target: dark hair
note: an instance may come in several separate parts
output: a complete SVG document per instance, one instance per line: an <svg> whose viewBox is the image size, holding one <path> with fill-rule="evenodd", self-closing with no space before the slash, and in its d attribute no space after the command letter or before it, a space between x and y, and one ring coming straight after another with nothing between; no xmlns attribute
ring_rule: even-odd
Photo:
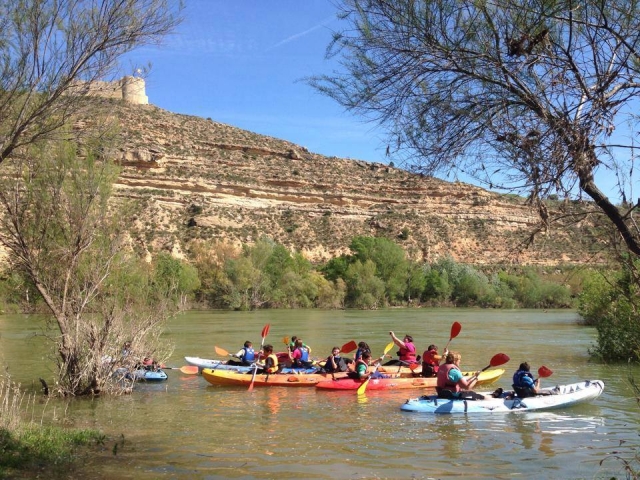
<svg viewBox="0 0 640 480"><path fill-rule="evenodd" d="M370 348L366 342L362 341L358 343L358 347L362 349L369 350L370 350Z"/></svg>
<svg viewBox="0 0 640 480"><path fill-rule="evenodd" d="M406 338L409 342L413 342L413 338L412 336L407 334L404 338Z"/></svg>
<svg viewBox="0 0 640 480"><path fill-rule="evenodd" d="M432 344L431 346L430 344L427 350L438 350L438 347L437 346Z"/></svg>
<svg viewBox="0 0 640 480"><path fill-rule="evenodd" d="M273 350L273 346L270 344L266 344L265 346L264 344L263 351L266 352L272 352Z"/></svg>
<svg viewBox="0 0 640 480"><path fill-rule="evenodd" d="M365 351L362 355L362 359L367 358L371 358L371 353L369 351Z"/></svg>
<svg viewBox="0 0 640 480"><path fill-rule="evenodd" d="M527 363L529 362L524 362L520 364L519 369L520 370L526 371L529 372L530 370L530 365Z"/></svg>
<svg viewBox="0 0 640 480"><path fill-rule="evenodd" d="M246 342L245 340L244 347L247 348L252 345L252 342L248 340Z"/></svg>

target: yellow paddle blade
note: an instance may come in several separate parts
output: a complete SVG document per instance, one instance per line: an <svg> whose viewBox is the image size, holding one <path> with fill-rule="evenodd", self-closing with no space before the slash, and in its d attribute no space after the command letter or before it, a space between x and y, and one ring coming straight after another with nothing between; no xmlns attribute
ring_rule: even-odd
<svg viewBox="0 0 640 480"><path fill-rule="evenodd" d="M221 356L229 356L229 352L217 346L214 346L214 347L216 354L217 354Z"/></svg>
<svg viewBox="0 0 640 480"><path fill-rule="evenodd" d="M371 379L371 374L365 381L357 390L357 395L363 395L366 391L366 389L370 379ZM383 357L393 348L394 344L394 342L390 342L385 348L383 355ZM380 363L378 363L372 374L376 372L378 368Z"/></svg>
<svg viewBox="0 0 640 480"><path fill-rule="evenodd" d="M384 354L385 355L393 348L394 344L394 342L391 342L385 347Z"/></svg>

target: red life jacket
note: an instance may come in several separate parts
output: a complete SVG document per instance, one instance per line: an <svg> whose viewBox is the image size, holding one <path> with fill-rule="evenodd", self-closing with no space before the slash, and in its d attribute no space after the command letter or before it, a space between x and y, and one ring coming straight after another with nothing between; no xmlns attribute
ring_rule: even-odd
<svg viewBox="0 0 640 480"><path fill-rule="evenodd" d="M423 364L427 364L432 366L436 372L439 365L438 360L434 359L438 354L436 350L429 350L424 352L423 357Z"/></svg>
<svg viewBox="0 0 640 480"><path fill-rule="evenodd" d="M457 382L455 383L451 382L448 377L449 371L455 369L460 370L455 364L451 363L452 364L447 363L440 367L437 376L437 387L455 392L460 392L460 387Z"/></svg>

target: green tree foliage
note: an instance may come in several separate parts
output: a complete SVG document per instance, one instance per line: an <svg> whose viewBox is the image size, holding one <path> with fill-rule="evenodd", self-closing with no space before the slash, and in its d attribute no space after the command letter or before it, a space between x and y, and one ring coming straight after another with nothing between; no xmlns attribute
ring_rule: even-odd
<svg viewBox="0 0 640 480"><path fill-rule="evenodd" d="M79 153L76 144L68 143L34 145L24 157L15 158L11 164L11 173L0 178L0 204L5 212L0 231L0 240L8 251L11 268L33 285L53 318L51 326L58 333L53 336L58 362L57 386L63 394L78 395L95 393L117 387L111 374L124 342L133 341L132 349L142 355L160 351L159 330L171 311L164 298L153 295L149 276L143 266L123 250L124 228L129 222L130 208L122 203L117 213L109 208L110 189L118 171L111 163L86 150Z"/></svg>
<svg viewBox="0 0 640 480"><path fill-rule="evenodd" d="M375 309L385 305L385 297L384 299L385 285L383 280L376 276L376 264L369 259L362 262L358 260L349 265L346 272L345 281L347 288L347 302L357 308L366 309Z"/></svg>
<svg viewBox="0 0 640 480"><path fill-rule="evenodd" d="M638 313L638 299L640 295L636 280L629 276L629 269L621 272L594 272L585 284L583 291L579 297L578 311L588 325L594 325L598 334L598 341L591 351L593 355L607 361L640 361L640 317Z"/></svg>
<svg viewBox="0 0 640 480"><path fill-rule="evenodd" d="M197 270L195 267L176 258L167 253L162 252L155 257L154 262L154 275L153 280L156 291L160 294L171 299L183 309L186 305L188 300L200 286L200 282Z"/></svg>

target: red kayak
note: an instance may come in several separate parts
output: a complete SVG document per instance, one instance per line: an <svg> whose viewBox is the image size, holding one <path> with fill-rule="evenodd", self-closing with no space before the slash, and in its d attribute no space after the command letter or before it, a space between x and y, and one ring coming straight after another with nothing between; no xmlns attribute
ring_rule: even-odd
<svg viewBox="0 0 640 480"><path fill-rule="evenodd" d="M393 390L423 388L436 388L437 379L434 377L429 378L418 377L414 378L375 378L371 379L367 387L367 391L372 390ZM349 378L342 378L334 380L322 380L316 384L316 389L333 390L356 390L362 385L363 381ZM499 379L504 373L505 369L492 369L480 373L477 384L484 385L492 383ZM472 376L474 372L463 372L466 378Z"/></svg>

